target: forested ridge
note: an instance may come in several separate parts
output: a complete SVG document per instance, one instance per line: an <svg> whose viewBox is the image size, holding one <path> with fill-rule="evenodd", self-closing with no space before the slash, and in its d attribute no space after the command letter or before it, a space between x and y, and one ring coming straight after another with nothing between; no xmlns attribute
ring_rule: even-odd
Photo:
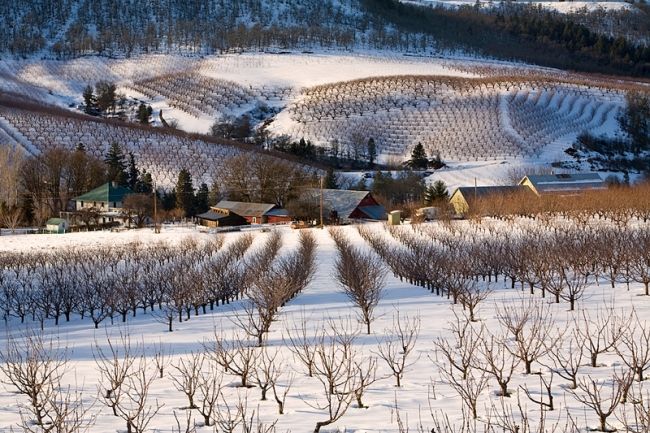
<svg viewBox="0 0 650 433"><path fill-rule="evenodd" d="M359 48L386 49L430 54L436 50L457 50L509 60L520 60L546 66L584 71L641 76L650 76L650 48L647 43L647 8L639 7L637 13L615 12L609 21L601 12L591 14L563 14L529 5L506 3L490 8L467 6L456 9L420 6L395 0L335 0L313 1L285 0L274 2L262 0L164 0L145 7L133 0L116 0L108 2L93 2L86 0L29 0L16 4L0 3L0 51L15 56L24 56L36 53L45 57L68 58L91 54L121 56L148 53L220 54L224 52L322 48L343 49ZM605 31L592 23L599 23L611 30ZM621 31L627 27L634 31Z"/></svg>

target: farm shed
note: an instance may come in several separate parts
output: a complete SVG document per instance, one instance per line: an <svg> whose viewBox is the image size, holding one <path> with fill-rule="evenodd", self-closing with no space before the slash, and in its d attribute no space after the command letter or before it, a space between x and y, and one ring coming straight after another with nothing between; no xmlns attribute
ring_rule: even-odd
<svg viewBox="0 0 650 433"><path fill-rule="evenodd" d="M69 228L67 220L60 218L50 218L46 223L46 231L52 233L65 233Z"/></svg>
<svg viewBox="0 0 650 433"><path fill-rule="evenodd" d="M454 209L455 213L459 215L465 215L471 211L477 202L488 198L493 199L499 197L505 197L517 194L530 194L531 190L526 186L519 185L515 186L489 186L467 187L459 187L454 191L449 200Z"/></svg>
<svg viewBox="0 0 650 433"><path fill-rule="evenodd" d="M211 209L206 212L198 215L201 225L213 228L219 227L234 226L244 225L248 224L245 218L228 211L224 212L221 212Z"/></svg>
<svg viewBox="0 0 650 433"><path fill-rule="evenodd" d="M525 186L531 189L537 195L548 194L571 195L586 191L607 189L605 182L598 173L589 173L562 174L540 175L529 175L524 177L519 183L520 186Z"/></svg>
<svg viewBox="0 0 650 433"><path fill-rule="evenodd" d="M291 222L291 217L287 211L274 204L264 203L260 203L240 202L223 200L211 207L211 210L220 213L225 213L234 214L244 218L247 223L254 224L276 223Z"/></svg>

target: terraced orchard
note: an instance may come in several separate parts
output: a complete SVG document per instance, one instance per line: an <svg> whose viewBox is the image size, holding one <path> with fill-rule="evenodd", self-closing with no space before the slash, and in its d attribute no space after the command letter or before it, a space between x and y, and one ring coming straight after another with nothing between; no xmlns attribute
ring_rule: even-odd
<svg viewBox="0 0 650 433"><path fill-rule="evenodd" d="M277 133L283 132L297 139L303 137L322 145L328 145L337 139L341 150L352 154L370 137L374 138L380 154L387 156L407 157L413 147L420 141L431 155L439 153L442 159L460 161L539 157L554 144L573 139L583 131L604 132L609 131L619 111L622 97L618 92L607 89L569 83L541 81L526 79L474 79L434 76L392 76L342 82L308 88L278 117L279 121L273 130Z"/></svg>

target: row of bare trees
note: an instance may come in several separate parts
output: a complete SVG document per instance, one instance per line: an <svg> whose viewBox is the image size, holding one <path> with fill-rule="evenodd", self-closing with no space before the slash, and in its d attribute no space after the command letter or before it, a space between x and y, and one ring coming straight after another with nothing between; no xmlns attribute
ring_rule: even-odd
<svg viewBox="0 0 650 433"><path fill-rule="evenodd" d="M613 289L623 285L629 291L631 283L642 283L644 295L650 295L650 235L645 226L627 227L600 225L578 228L574 225L548 227L534 224L497 229L489 225L465 232L439 230L430 226L421 226L414 230L395 227L388 228L390 235L364 227L359 228L360 233L399 278L424 287L459 304L468 310L471 320L475 320L475 312L479 304L486 299L500 277L514 289L517 285L532 295L537 293L543 298L550 296L557 303L565 301L573 311L591 285L608 284Z"/></svg>
<svg viewBox="0 0 650 433"><path fill-rule="evenodd" d="M252 236L245 235L223 247L223 239L219 237L205 241L188 238L176 245L159 242L147 245L136 242L120 246L83 248L61 248L55 252L5 253L0 256L0 304L5 322L17 317L22 324L29 318L42 326L50 319L56 326L63 317L68 322L75 313L81 318L91 320L96 329L105 319L126 321L129 315L135 316L138 311L154 313L157 317L170 318L172 314L182 320L184 313L189 319L190 311L198 313L239 296L244 287L232 277L241 259L252 242Z"/></svg>
<svg viewBox="0 0 650 433"><path fill-rule="evenodd" d="M312 279L316 265L315 259L316 245L316 240L312 232L306 231L301 231L299 237L299 247L293 252L287 255L275 258L280 247L280 235L276 232L272 233L270 238L264 246L253 254L246 264L247 281L245 294L247 298L244 302L244 314L236 317L236 324L250 336L256 339L258 345L262 346L272 324L276 320L281 307L305 288Z"/></svg>

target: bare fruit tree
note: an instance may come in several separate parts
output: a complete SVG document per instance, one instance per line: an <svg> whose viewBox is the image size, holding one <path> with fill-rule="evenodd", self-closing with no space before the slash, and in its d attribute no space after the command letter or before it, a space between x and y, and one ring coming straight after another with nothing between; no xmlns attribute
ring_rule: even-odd
<svg viewBox="0 0 650 433"><path fill-rule="evenodd" d="M484 337L479 348L479 352L481 356L476 359L474 367L490 375L497 381L500 390L499 395L503 397L510 397L511 393L508 386L515 370L521 361L520 358L513 356L507 347L506 338L503 336L494 335L484 330Z"/></svg>
<svg viewBox="0 0 650 433"><path fill-rule="evenodd" d="M583 309L579 316L574 319L574 326L580 340L583 344L590 358L590 363L591 367L598 367L598 356L605 353L612 351L617 347L619 341L626 332L628 328L627 324L628 320L616 315L612 308L599 308L594 312L589 312Z"/></svg>
<svg viewBox="0 0 650 433"><path fill-rule="evenodd" d="M634 322L621 337L619 343L615 348L616 352L625 365L635 374L637 382L642 382L645 378L644 374L646 370L650 368L650 327L645 319L640 318L635 310L632 315Z"/></svg>
<svg viewBox="0 0 650 433"><path fill-rule="evenodd" d="M549 304L536 302L532 297L510 304L506 304L496 309L498 320L514 340L514 347L510 350L512 354L521 360L524 365L526 374L531 374L533 362L546 355L549 351L553 351L561 336L560 332L555 330L554 318Z"/></svg>
<svg viewBox="0 0 650 433"><path fill-rule="evenodd" d="M333 338L329 338L317 346L316 353L316 361L314 365L315 376L321 386L321 398L313 402L303 399L306 404L315 409L326 412L326 418L316 422L314 433L319 433L322 428L335 422L344 416L354 399L358 386L354 352L351 345L340 343Z"/></svg>
<svg viewBox="0 0 650 433"><path fill-rule="evenodd" d="M599 430L603 432L610 432L616 430L607 427L607 419L613 414L615 410L621 402L625 392L625 381L619 381L614 378L608 381L596 381L590 375L579 379L577 389L569 391L576 400L593 410L599 418Z"/></svg>
<svg viewBox="0 0 650 433"><path fill-rule="evenodd" d="M140 347L133 348L129 336L120 333L119 342L115 342L110 338L107 337L107 348L102 348L100 344L96 342L93 355L100 374L100 383L99 390L102 400L106 406L110 407L114 416L118 416L117 408L120 403L120 399L125 394L119 391L129 377L134 374L139 356Z"/></svg>
<svg viewBox="0 0 650 433"><path fill-rule="evenodd" d="M386 331L388 335L379 342L378 349L378 357L383 360L390 370L396 381L396 386L400 387L406 370L416 362L418 358L414 359L411 356L414 350L419 335L420 327L420 316L411 318L407 315L401 317L398 309L393 316L393 324L392 329Z"/></svg>
<svg viewBox="0 0 650 433"><path fill-rule="evenodd" d="M215 412L217 409L218 400L221 394L221 386L223 377L221 372L219 372L214 364L209 363L209 367L204 369L200 374L197 389L197 398L199 402L197 410L204 419L204 426L210 426L214 425L215 419Z"/></svg>
<svg viewBox="0 0 650 433"><path fill-rule="evenodd" d="M201 377L201 373L205 362L205 355L201 352L196 352L180 358L176 363L172 364L173 370L170 378L176 389L184 394L188 400L188 409L197 409L198 407L195 402L195 395L198 389Z"/></svg>
<svg viewBox="0 0 650 433"><path fill-rule="evenodd" d="M461 379L466 379L478 350L478 347L482 337L482 327L477 331L473 329L470 319L464 316L460 316L453 308L451 310L454 316L454 321L449 321L449 328L454 339L450 341L446 338L441 337L434 341L435 346L437 351L440 351L451 368L456 370L461 373Z"/></svg>
<svg viewBox="0 0 650 433"><path fill-rule="evenodd" d="M60 411L66 410L76 403L70 400L65 406L58 404L57 398L62 396L59 391L61 379L66 370L67 358L66 352L57 348L53 340L44 340L41 335L29 334L19 339L12 337L8 339L6 347L0 351L0 370L4 375L4 381L19 393L27 397L30 403L26 406L31 416L31 420L26 420L24 424L33 424L42 430L48 430L48 426L54 426L62 422Z"/></svg>
<svg viewBox="0 0 650 433"><path fill-rule="evenodd" d="M308 321L303 311L299 320L293 322L295 327L286 329L286 335L283 339L285 344L292 353L294 358L300 362L307 369L307 373L309 377L313 376L316 353L316 349L323 341L324 337L324 333L318 331L314 331L313 335L309 332Z"/></svg>
<svg viewBox="0 0 650 433"><path fill-rule="evenodd" d="M250 387L250 381L259 355L257 349L246 339L234 334L230 340L226 339L215 329L214 335L214 339L204 344L208 356L211 360L224 369L224 372L233 374L240 377L241 383L241 387Z"/></svg>

